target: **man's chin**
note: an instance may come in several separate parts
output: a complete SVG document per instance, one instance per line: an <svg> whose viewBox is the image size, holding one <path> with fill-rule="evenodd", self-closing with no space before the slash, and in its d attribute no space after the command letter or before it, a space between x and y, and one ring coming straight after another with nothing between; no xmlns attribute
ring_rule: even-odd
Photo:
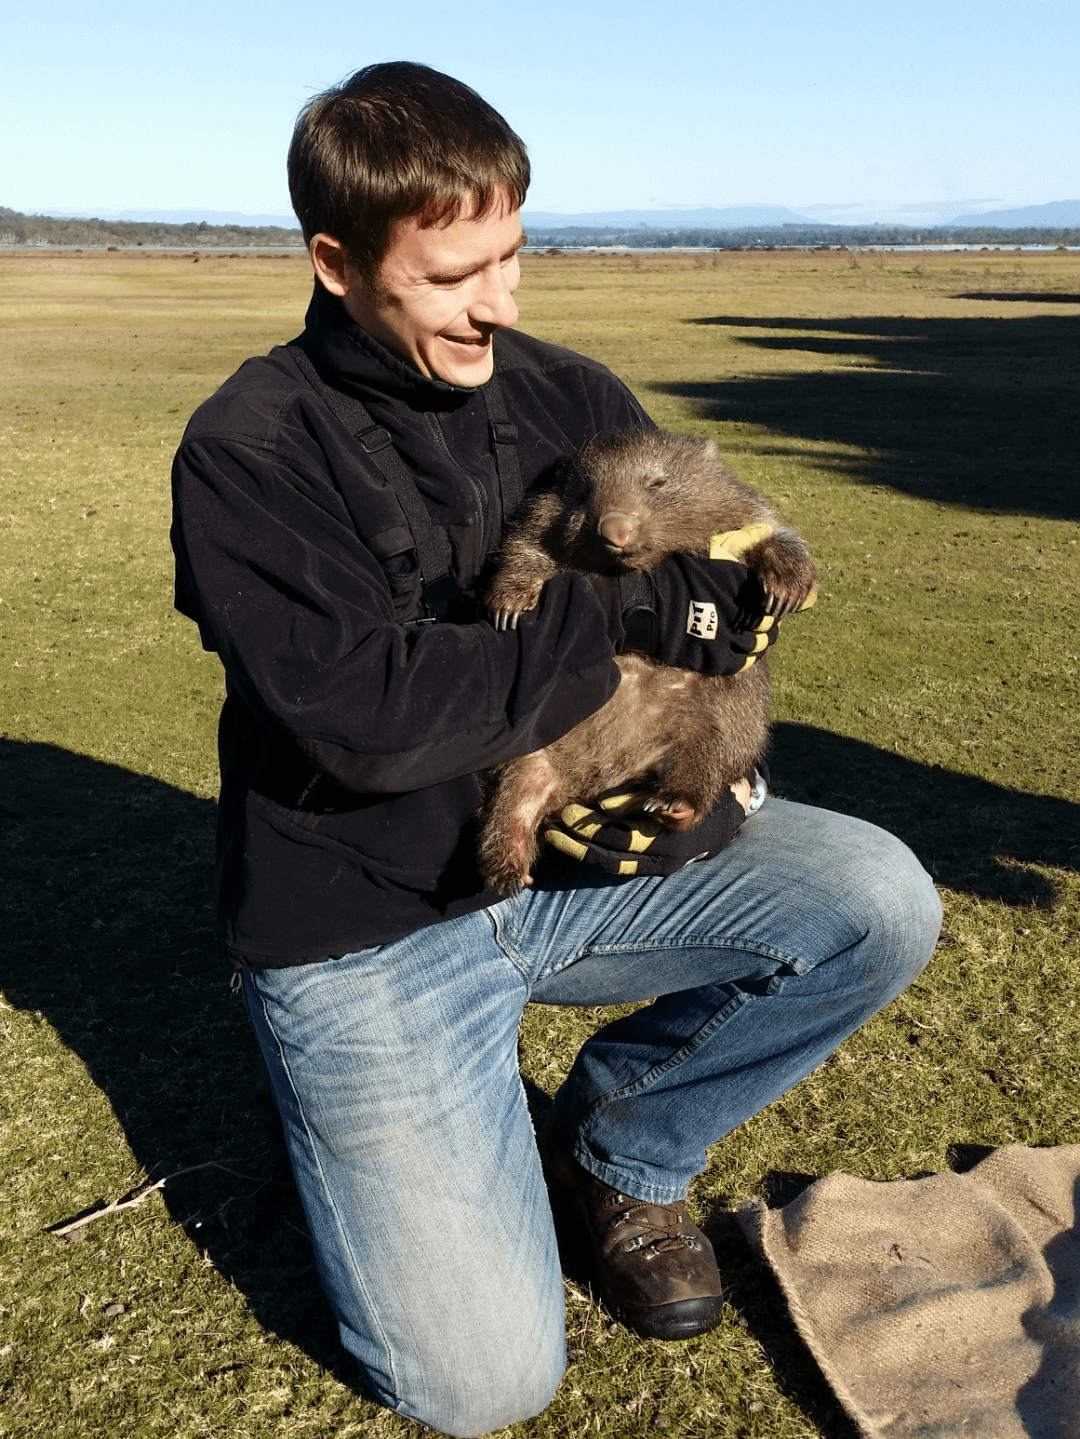
<svg viewBox="0 0 1080 1439"><path fill-rule="evenodd" d="M491 379L494 366L494 354L490 340L484 345L468 345L445 341L439 346L438 366L435 371L436 377L451 385L461 388L473 388L481 386Z"/></svg>

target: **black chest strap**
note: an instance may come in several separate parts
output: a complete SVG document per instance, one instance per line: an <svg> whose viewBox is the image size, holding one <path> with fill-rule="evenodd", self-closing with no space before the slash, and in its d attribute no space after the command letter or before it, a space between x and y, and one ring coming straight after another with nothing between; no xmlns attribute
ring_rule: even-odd
<svg viewBox="0 0 1080 1439"><path fill-rule="evenodd" d="M334 415L358 441L392 489L403 511L416 548L424 589L435 584L450 573L451 554L447 539L433 523L413 478L394 446L387 430L378 425L360 400L328 385L319 374L306 352L296 345L289 345L289 353L303 376L317 392Z"/></svg>
<svg viewBox="0 0 1080 1439"><path fill-rule="evenodd" d="M434 525L410 471L393 445L389 431L377 424L360 399L327 385L300 344L291 344L287 348L296 366L342 424L358 440L393 491L403 511L417 551L426 608L432 616L445 610L450 592L457 589L451 577L451 552L444 533ZM506 417L506 408L500 384L494 374L481 390L487 418L490 443L498 477L503 524L520 503L523 491L517 448L518 430Z"/></svg>
<svg viewBox="0 0 1080 1439"><path fill-rule="evenodd" d="M522 499L523 489L517 450L518 431L515 425L506 419L506 408L497 376L493 373L491 379L480 389L487 415L490 439L500 486L503 521L512 515Z"/></svg>

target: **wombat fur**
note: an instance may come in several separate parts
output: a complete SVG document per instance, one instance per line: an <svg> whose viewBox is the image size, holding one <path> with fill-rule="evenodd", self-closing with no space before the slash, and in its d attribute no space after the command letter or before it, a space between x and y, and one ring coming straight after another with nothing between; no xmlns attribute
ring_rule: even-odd
<svg viewBox="0 0 1080 1439"><path fill-rule="evenodd" d="M764 656L737 676L708 676L661 665L642 655L624 653L616 657L622 679L610 701L552 745L492 769L481 819L480 866L487 884L509 894L530 883L542 822L572 801L588 804L606 792L631 783L647 790L642 807L670 828L689 828L704 818L727 786L752 773L768 742L769 680ZM758 523L771 529L740 558L762 584L761 610L778 618L812 601L816 576L805 541L782 524L767 502L725 468L712 442L653 430L599 437L586 446L576 463L562 468L556 488L529 496L510 529L486 602L498 628L515 627L519 614L536 606L544 583L565 568L608 575L651 570L672 553L708 555L711 536Z"/></svg>

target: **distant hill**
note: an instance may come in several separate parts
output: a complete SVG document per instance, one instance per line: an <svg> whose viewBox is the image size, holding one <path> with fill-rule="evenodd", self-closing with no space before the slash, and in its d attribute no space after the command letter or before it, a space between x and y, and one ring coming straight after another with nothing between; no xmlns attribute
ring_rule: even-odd
<svg viewBox="0 0 1080 1439"><path fill-rule="evenodd" d="M303 248L302 232L293 224L287 225L230 223L223 218L221 223L211 224L206 221L138 221L98 216L61 218L55 216L27 215L0 205L0 247L54 246L112 248L144 247L217 248Z"/></svg>
<svg viewBox="0 0 1080 1439"><path fill-rule="evenodd" d="M628 210L566 214L562 213L525 210L522 216L524 227L551 229L613 227L622 230L645 227L663 230L712 229L730 229L791 224L817 224L807 217L784 206L759 204L714 208L672 208L661 210Z"/></svg>
<svg viewBox="0 0 1080 1439"><path fill-rule="evenodd" d="M1080 226L1080 199L1053 202L1038 205L963 215L950 222L954 226L985 227L989 226L1013 228L1020 227L1043 227L1072 228Z"/></svg>

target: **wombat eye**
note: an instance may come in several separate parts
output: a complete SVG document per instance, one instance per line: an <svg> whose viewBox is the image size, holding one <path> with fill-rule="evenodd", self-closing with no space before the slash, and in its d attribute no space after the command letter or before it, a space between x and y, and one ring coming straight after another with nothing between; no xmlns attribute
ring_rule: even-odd
<svg viewBox="0 0 1080 1439"><path fill-rule="evenodd" d="M666 482L666 476L662 474L658 475L653 475L646 477L643 483L645 488L651 490L655 490L664 486Z"/></svg>

